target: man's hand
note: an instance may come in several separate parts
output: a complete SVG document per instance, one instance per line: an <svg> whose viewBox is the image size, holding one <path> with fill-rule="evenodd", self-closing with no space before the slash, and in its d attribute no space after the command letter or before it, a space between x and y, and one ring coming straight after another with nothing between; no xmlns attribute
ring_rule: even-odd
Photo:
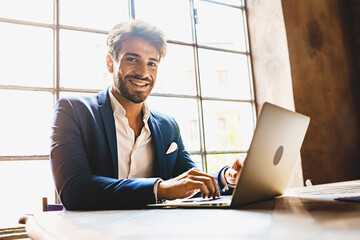
<svg viewBox="0 0 360 240"><path fill-rule="evenodd" d="M197 193L199 191L201 191L203 197L211 197L215 198L220 196L220 192L217 183L216 179L212 176L201 171L195 168L193 168L175 178L168 180L160 182L158 186L158 190L157 195L158 199L165 200L171 200L190 197Z"/></svg>
<svg viewBox="0 0 360 240"><path fill-rule="evenodd" d="M243 164L239 159L236 159L233 164L230 168L226 169L225 174L225 180L226 180L228 184L236 184L241 172Z"/></svg>

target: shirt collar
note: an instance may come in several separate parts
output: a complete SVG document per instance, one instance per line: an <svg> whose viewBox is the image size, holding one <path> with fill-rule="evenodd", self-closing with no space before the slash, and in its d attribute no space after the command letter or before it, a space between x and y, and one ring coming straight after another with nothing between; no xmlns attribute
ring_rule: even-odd
<svg viewBox="0 0 360 240"><path fill-rule="evenodd" d="M115 97L112 93L111 90L111 88L108 89L108 90L110 98L112 109L114 114L117 112L122 113L120 114L124 116L126 115L126 111L124 108ZM144 102L142 112L143 110L143 120L146 124L150 116L150 112L148 106L146 102Z"/></svg>

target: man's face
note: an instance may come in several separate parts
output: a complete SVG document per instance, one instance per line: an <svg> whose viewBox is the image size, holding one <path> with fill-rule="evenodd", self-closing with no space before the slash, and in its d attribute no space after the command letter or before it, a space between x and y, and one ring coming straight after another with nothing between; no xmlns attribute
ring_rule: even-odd
<svg viewBox="0 0 360 240"><path fill-rule="evenodd" d="M158 65L160 57L159 52L151 43L141 38L135 37L130 37L123 42L121 49L118 55L118 59L112 62L113 66L112 70L113 72L113 90L121 94L121 98L123 97L129 101L136 103L141 103L145 101L153 88L156 81Z"/></svg>

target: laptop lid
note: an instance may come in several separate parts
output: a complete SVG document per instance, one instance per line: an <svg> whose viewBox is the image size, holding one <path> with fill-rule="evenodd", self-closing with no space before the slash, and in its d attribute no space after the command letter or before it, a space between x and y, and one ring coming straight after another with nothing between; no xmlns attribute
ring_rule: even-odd
<svg viewBox="0 0 360 240"><path fill-rule="evenodd" d="M296 162L299 156L300 150L310 121L309 117L280 107L266 102L263 106L243 168L237 184L234 190L231 205L236 206L252 202L268 199L283 194L287 187Z"/></svg>

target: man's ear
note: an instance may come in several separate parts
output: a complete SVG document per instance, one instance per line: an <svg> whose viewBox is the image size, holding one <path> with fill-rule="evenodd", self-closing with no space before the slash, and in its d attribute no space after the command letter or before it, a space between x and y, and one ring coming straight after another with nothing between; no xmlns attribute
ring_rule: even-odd
<svg viewBox="0 0 360 240"><path fill-rule="evenodd" d="M106 62L108 71L111 73L113 73L113 61L110 55L108 54L106 57Z"/></svg>

